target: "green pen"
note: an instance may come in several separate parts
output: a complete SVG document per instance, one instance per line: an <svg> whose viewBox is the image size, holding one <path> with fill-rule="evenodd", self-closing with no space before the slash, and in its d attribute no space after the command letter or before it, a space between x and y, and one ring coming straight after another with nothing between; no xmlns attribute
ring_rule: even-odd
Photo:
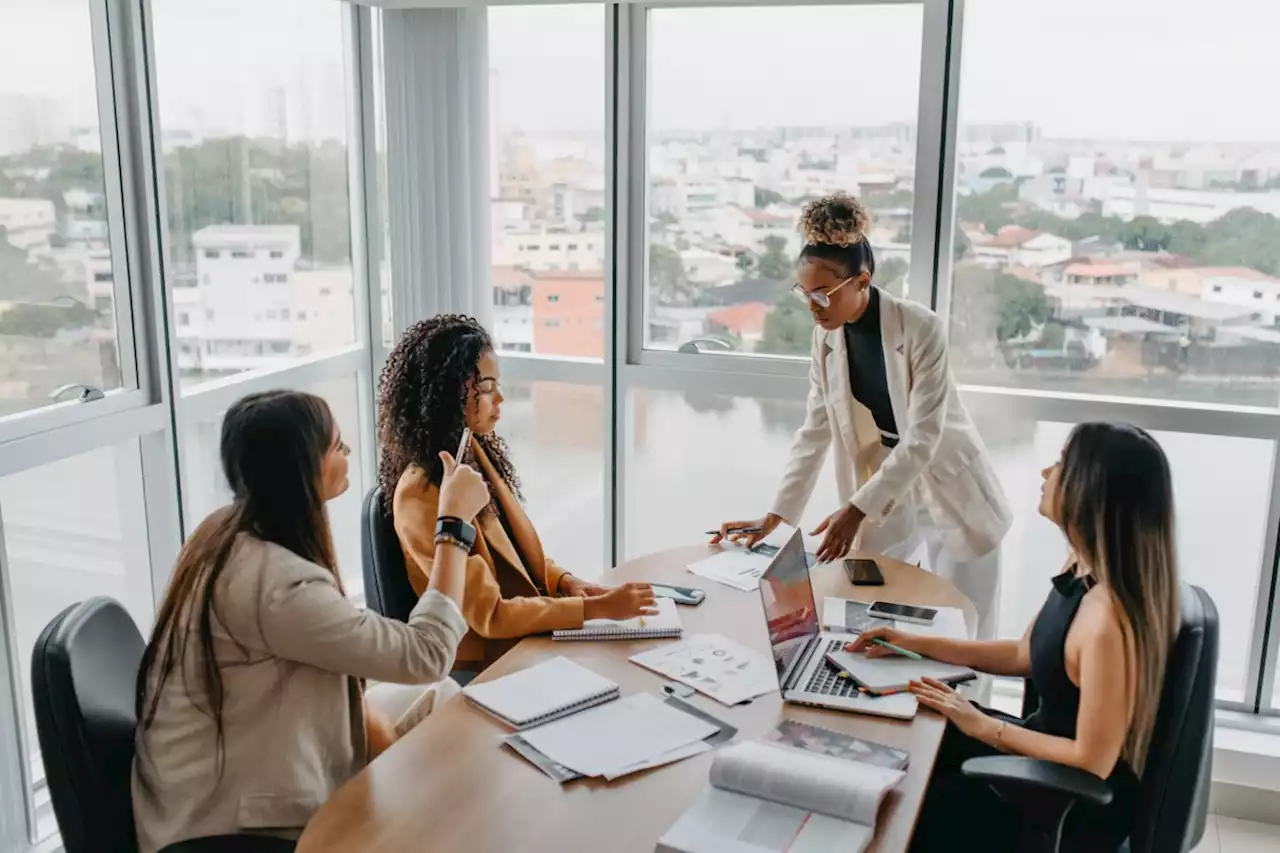
<svg viewBox="0 0 1280 853"><path fill-rule="evenodd" d="M908 650L879 638L875 638L871 642L891 650L901 655L918 661L923 659L921 655L915 652Z"/></svg>

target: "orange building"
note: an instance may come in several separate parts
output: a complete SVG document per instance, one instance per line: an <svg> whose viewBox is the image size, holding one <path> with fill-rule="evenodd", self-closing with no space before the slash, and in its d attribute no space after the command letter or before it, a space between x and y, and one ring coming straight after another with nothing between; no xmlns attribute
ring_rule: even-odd
<svg viewBox="0 0 1280 853"><path fill-rule="evenodd" d="M604 350L604 282L601 271L541 271L530 274L533 308L533 352L542 355L602 358Z"/></svg>

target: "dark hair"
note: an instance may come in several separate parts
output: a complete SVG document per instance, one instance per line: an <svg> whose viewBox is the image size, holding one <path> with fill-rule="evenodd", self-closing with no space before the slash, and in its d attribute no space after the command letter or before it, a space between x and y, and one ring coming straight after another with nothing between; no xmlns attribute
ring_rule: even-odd
<svg viewBox="0 0 1280 853"><path fill-rule="evenodd" d="M468 383L479 379L479 360L494 349L489 335L475 319L464 315L444 314L420 321L407 330L389 355L381 375L379 405L379 438L382 450L379 477L384 503L390 507L399 478L411 464L423 468L431 482L440 484L444 471L438 455L442 451L455 452L464 430L468 398ZM504 441L495 434L474 436L506 485L520 498L519 482Z"/></svg>
<svg viewBox="0 0 1280 853"><path fill-rule="evenodd" d="M271 391L247 396L230 407L223 420L220 451L224 474L233 494L233 502L205 519L182 548L142 661L138 677L136 709L140 727L145 730L153 722L163 688L174 667L179 666L188 697L215 721L220 779L223 765L223 684L214 648L215 590L241 532L275 544L332 571L341 589L323 492L322 463L336 438L336 426L328 406L320 397L296 391ZM194 630L199 644L198 664L202 696L192 692L186 652ZM147 682L154 669L158 679L147 703Z"/></svg>
<svg viewBox="0 0 1280 853"><path fill-rule="evenodd" d="M796 262L819 259L837 264L851 277L866 272L875 277L875 259L867 235L871 222L870 214L862 202L847 193L837 192L808 202L802 210L798 225L805 243Z"/></svg>
<svg viewBox="0 0 1280 853"><path fill-rule="evenodd" d="M1159 444L1146 431L1126 424L1086 423L1074 428L1064 448L1059 486L1060 523L1077 558L1108 589L1126 616L1124 629L1136 652L1136 675L1130 669L1127 674L1137 688L1134 715L1122 752L1136 773L1142 772L1163 684L1165 664L1180 622L1179 591L1175 544L1173 490L1169 463Z"/></svg>

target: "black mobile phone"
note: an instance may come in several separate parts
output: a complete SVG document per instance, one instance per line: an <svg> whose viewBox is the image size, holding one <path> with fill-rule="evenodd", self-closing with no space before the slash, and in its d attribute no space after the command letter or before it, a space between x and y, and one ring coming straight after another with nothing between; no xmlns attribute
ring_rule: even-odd
<svg viewBox="0 0 1280 853"><path fill-rule="evenodd" d="M931 624L939 611L933 608L914 606L891 602L877 601L871 604L868 609L868 615L875 617L926 625Z"/></svg>
<svg viewBox="0 0 1280 853"><path fill-rule="evenodd" d="M655 596L670 598L678 604L693 606L700 604L705 598L705 592L700 589L674 586L661 584L650 584Z"/></svg>
<svg viewBox="0 0 1280 853"><path fill-rule="evenodd" d="M844 564L845 572L851 583L855 585L868 585L875 586L884 584L884 577L876 562L871 559L858 558L854 559L845 559Z"/></svg>

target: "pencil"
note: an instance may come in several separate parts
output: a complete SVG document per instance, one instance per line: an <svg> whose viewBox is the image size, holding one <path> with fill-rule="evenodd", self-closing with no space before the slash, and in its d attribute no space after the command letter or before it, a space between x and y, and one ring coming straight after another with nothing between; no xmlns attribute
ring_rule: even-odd
<svg viewBox="0 0 1280 853"><path fill-rule="evenodd" d="M875 638L871 642L891 650L901 655L917 661L923 660L922 656L917 653L888 642L883 639Z"/></svg>

